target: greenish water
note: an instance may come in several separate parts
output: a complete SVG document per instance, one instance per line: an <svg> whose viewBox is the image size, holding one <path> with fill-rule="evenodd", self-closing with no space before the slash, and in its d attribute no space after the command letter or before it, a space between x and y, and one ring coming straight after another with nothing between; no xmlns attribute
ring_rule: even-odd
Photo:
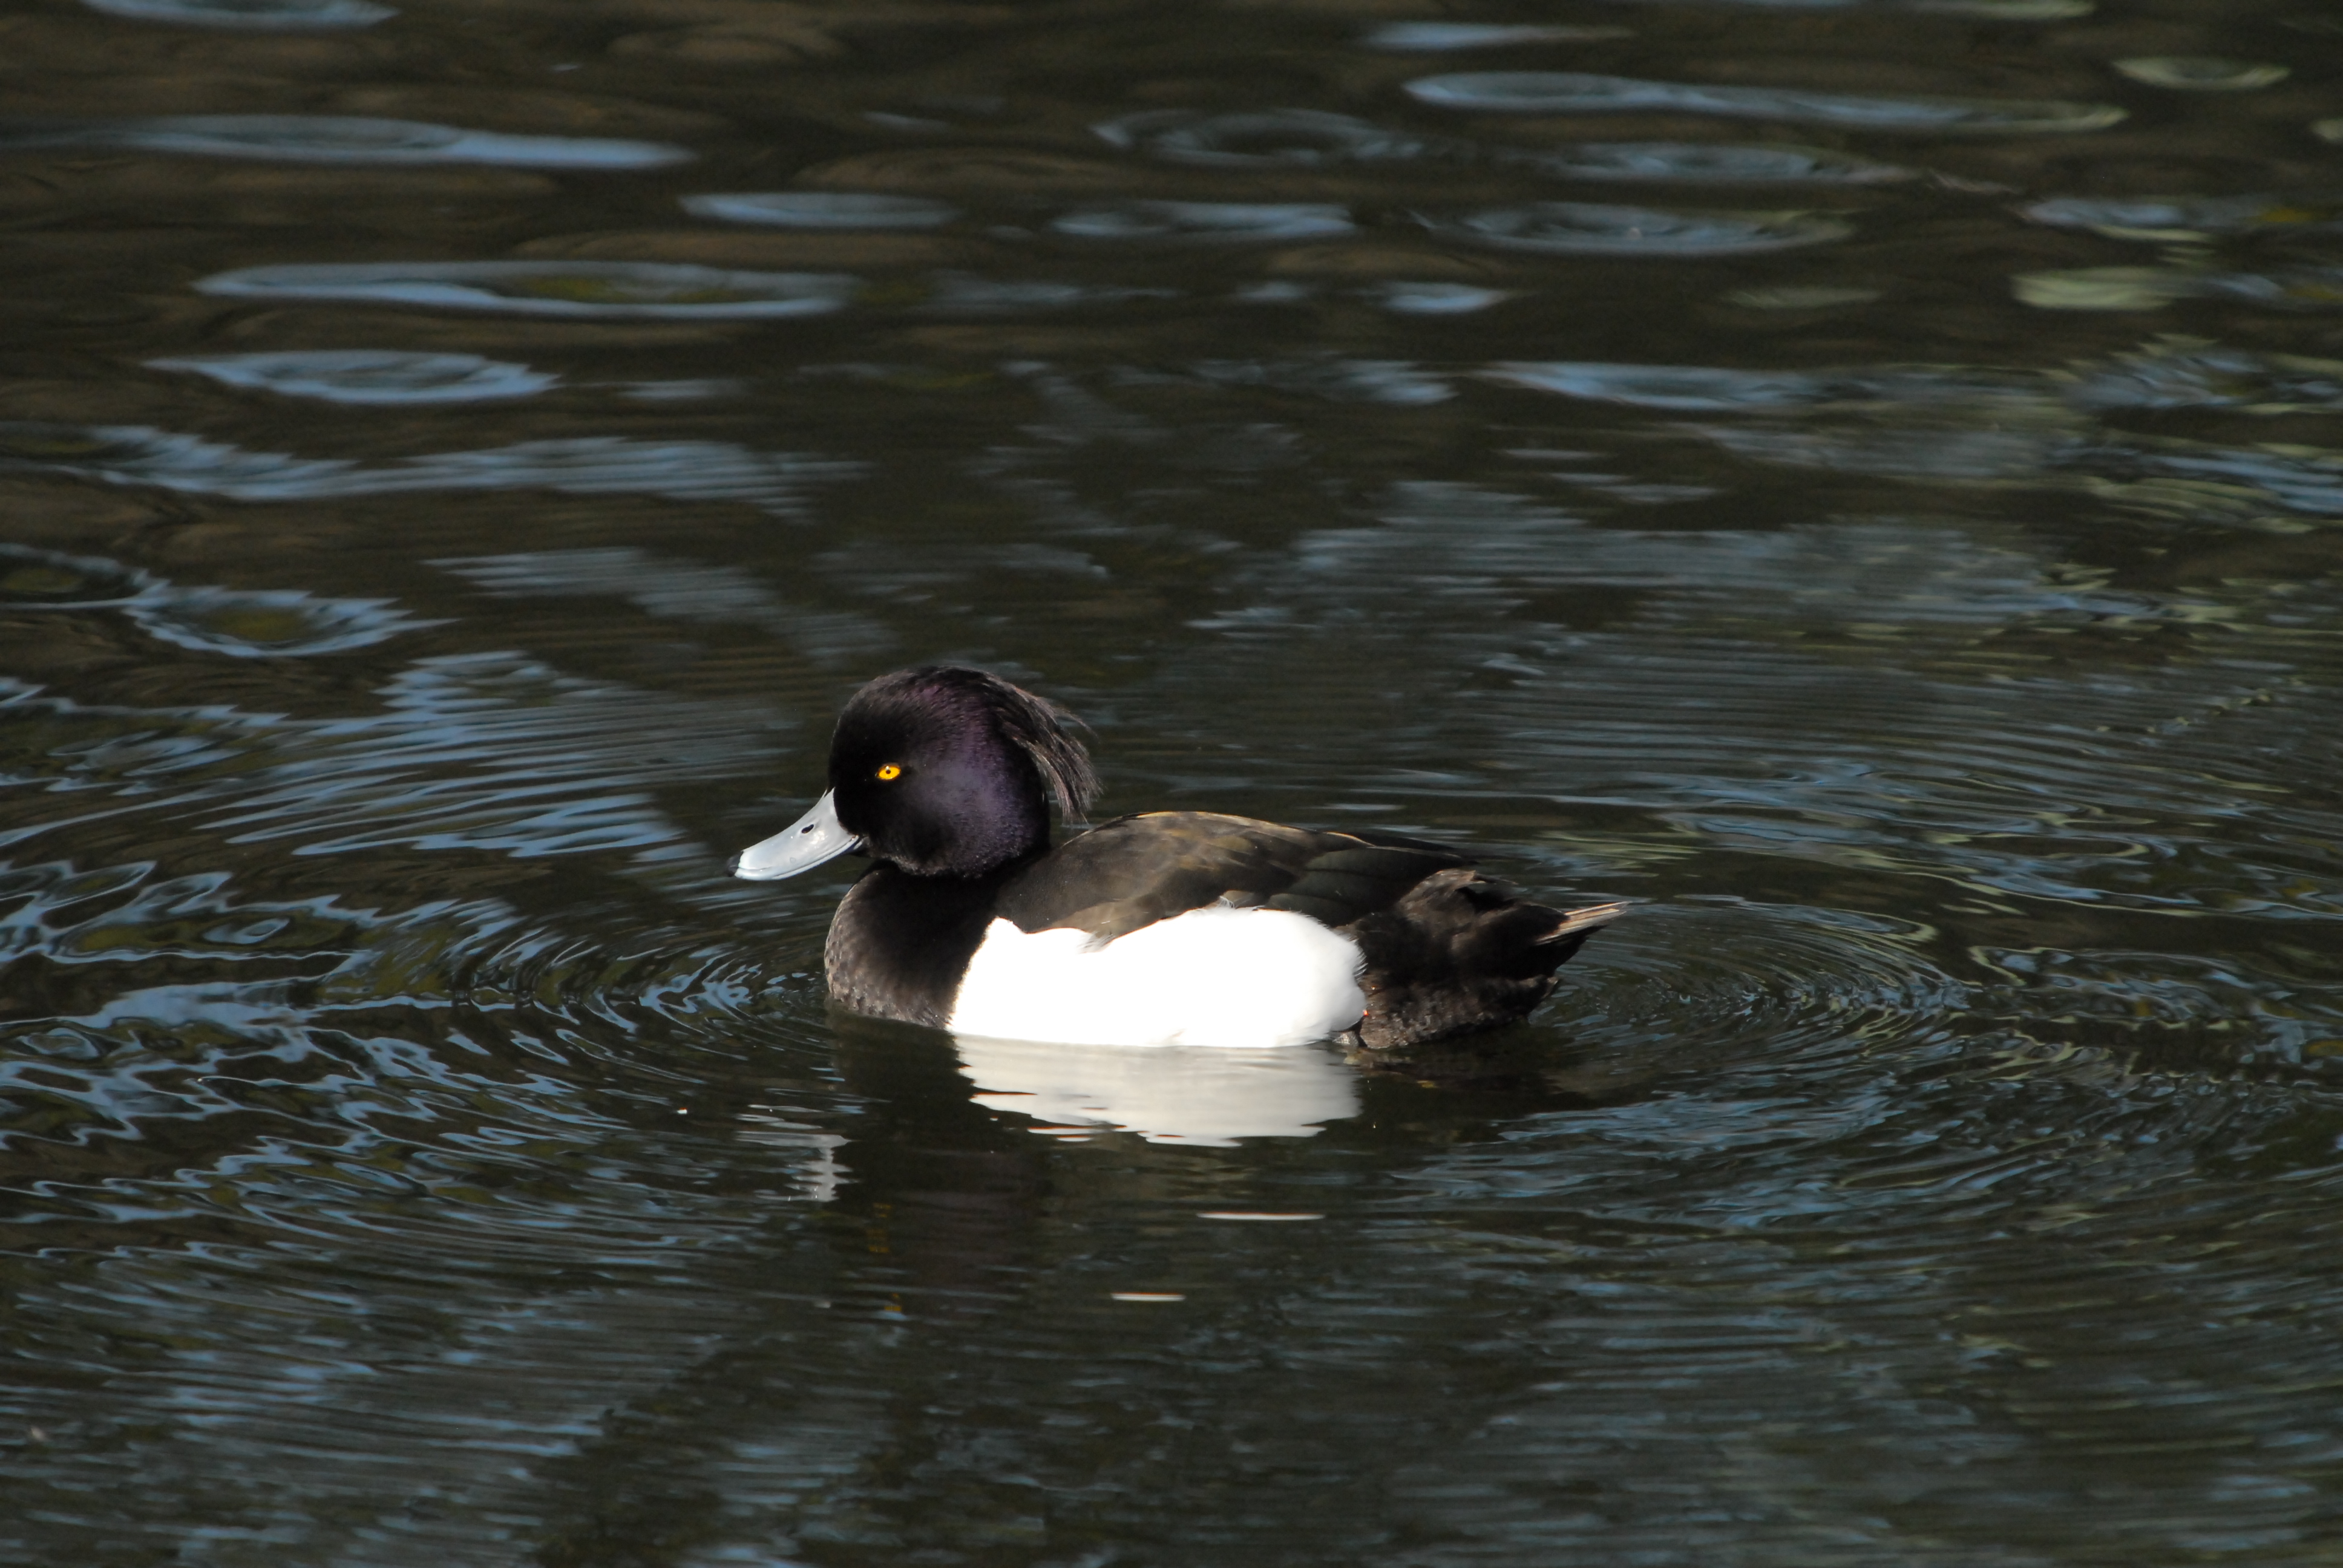
<svg viewBox="0 0 2343 1568"><path fill-rule="evenodd" d="M2343 647L2342 27L2311 5L2135 3L1025 5L25 0L0 14L0 1561L30 1564L871 1565L2328 1563L2343 1526L2343 1310L2333 1279L2343 1155ZM826 1010L820 941L846 872L750 886L723 866L816 791L830 715L870 674L938 658L996 668L1085 716L1112 811L1171 805L1440 836L1549 899L1635 899L1528 1026L1407 1061L965 1044Z"/></svg>

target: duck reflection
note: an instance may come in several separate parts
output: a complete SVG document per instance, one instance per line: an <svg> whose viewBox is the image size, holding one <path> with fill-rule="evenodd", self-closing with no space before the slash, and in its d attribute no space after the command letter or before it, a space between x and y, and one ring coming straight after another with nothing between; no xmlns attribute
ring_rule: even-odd
<svg viewBox="0 0 2343 1568"><path fill-rule="evenodd" d="M1215 1177L1180 1148L1233 1148L1241 1140L1307 1139L1361 1111L1358 1077L1329 1046L1249 1050L1073 1046L966 1037L834 1011L840 1071L860 1104L840 1146L826 1152L830 1247L843 1269L838 1293L885 1319L955 1320L985 1316L1025 1294L1051 1265L1051 1211L1089 1202L1060 1145L1097 1141L1113 1151L1112 1172L1081 1162L1126 1198L1133 1182L1161 1196Z"/></svg>
<svg viewBox="0 0 2343 1568"><path fill-rule="evenodd" d="M1042 1262L1033 1225L1051 1189L1048 1143L1006 1123L974 1101L946 1035L916 1027L834 1012L840 1075L860 1104L842 1146L833 1151L830 1243L840 1267L839 1294L887 1318L982 1316L1011 1299Z"/></svg>
<svg viewBox="0 0 2343 1568"><path fill-rule="evenodd" d="M1225 1147L1245 1138L1313 1137L1325 1123L1355 1116L1361 1109L1354 1077L1328 1050L1312 1045L1251 1050L1186 1047L1148 1048L1073 1045L963 1036L953 1040L964 1076L975 1085L974 1103L1030 1120L1035 1131L1077 1141L1111 1129L1132 1132L1150 1142Z"/></svg>

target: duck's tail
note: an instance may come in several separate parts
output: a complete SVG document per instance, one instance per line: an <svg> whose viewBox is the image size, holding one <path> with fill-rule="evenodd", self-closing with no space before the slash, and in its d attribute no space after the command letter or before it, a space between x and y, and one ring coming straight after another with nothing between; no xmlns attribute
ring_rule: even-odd
<svg viewBox="0 0 2343 1568"><path fill-rule="evenodd" d="M1564 911L1526 901L1511 886L1462 867L1427 877L1393 909L1353 926L1367 960L1362 980L1368 1010L1356 1032L1363 1047L1385 1050L1509 1023L1523 1018L1553 991L1555 972L1595 930L1619 918L1629 906L1616 901Z"/></svg>
<svg viewBox="0 0 2343 1568"><path fill-rule="evenodd" d="M1575 954L1592 933L1623 916L1630 907L1626 901L1614 901L1565 911L1555 924L1535 941L1534 946L1552 957L1547 973Z"/></svg>

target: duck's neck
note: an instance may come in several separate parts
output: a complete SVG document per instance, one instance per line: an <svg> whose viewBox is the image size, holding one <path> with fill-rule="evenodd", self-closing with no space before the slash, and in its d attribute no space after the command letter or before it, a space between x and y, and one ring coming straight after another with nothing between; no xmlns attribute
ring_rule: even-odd
<svg viewBox="0 0 2343 1568"><path fill-rule="evenodd" d="M983 874L972 877L913 875L884 861L875 864L850 889L835 914L824 950L832 1001L855 1011L941 1028L948 1023L968 961L983 940L1002 885L1034 859L1031 853Z"/></svg>

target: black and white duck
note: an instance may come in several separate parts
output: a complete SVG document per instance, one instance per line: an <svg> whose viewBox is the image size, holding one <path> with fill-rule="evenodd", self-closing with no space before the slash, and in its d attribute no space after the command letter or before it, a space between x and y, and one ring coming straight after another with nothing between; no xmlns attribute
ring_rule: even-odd
<svg viewBox="0 0 2343 1568"><path fill-rule="evenodd" d="M737 856L734 874L759 880L789 877L850 852L873 859L840 903L825 947L832 1000L855 1011L980 1036L1088 1044L1265 1047L1328 1039L1378 1050L1518 1021L1551 993L1558 967L1626 907L1617 902L1557 911L1474 869L1470 856L1433 842L1369 830L1316 830L1202 811L1153 811L1117 818L1052 846L1050 806L1076 818L1097 794L1097 779L1063 709L992 674L968 667L927 666L882 676L858 690L840 715L829 758L829 789L798 822Z"/></svg>

